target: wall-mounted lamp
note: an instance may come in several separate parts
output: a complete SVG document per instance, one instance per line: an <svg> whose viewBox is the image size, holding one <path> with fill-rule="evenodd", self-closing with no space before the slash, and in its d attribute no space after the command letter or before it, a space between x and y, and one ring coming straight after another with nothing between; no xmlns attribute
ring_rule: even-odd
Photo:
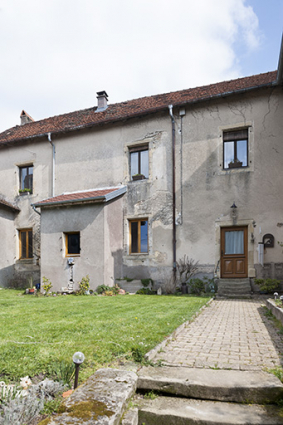
<svg viewBox="0 0 283 425"><path fill-rule="evenodd" d="M85 358L84 354L81 352L76 352L73 356L73 361L75 365L75 376L74 389L76 389L78 385L79 368L80 366L83 362Z"/></svg>
<svg viewBox="0 0 283 425"><path fill-rule="evenodd" d="M237 217L238 215L237 211L237 207L234 201L233 204L230 208L231 209L230 214L233 221L233 225L235 225L237 221Z"/></svg>

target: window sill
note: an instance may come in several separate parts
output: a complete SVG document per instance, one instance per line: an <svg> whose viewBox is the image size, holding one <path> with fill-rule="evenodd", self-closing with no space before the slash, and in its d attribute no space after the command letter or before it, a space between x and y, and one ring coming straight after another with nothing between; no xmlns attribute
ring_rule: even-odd
<svg viewBox="0 0 283 425"><path fill-rule="evenodd" d="M25 264L33 264L34 262L34 258L21 258L15 261L18 263Z"/></svg>

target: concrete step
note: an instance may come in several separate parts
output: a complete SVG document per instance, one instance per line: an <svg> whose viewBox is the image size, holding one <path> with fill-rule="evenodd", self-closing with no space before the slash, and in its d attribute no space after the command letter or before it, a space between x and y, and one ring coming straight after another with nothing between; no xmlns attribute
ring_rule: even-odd
<svg viewBox="0 0 283 425"><path fill-rule="evenodd" d="M218 288L217 297L219 298L223 297L224 298L251 298L251 288L249 279L248 278L246 279L220 279L218 283Z"/></svg>
<svg viewBox="0 0 283 425"><path fill-rule="evenodd" d="M249 293L251 292L250 288L235 288L231 287L229 288L222 288L218 289L218 292L233 293Z"/></svg>
<svg viewBox="0 0 283 425"><path fill-rule="evenodd" d="M274 403L283 397L283 386L279 379L273 375L260 371L215 370L211 369L200 369L180 367L143 367L138 373L138 380L137 387L141 390L153 390L168 394L197 399L222 401L244 403L254 403L261 404L269 402Z"/></svg>
<svg viewBox="0 0 283 425"><path fill-rule="evenodd" d="M239 279L240 278L234 279L221 279L223 278L219 279L218 283L220 284L224 283L222 284L238 284L242 283L245 284L249 284L250 286L250 282L249 278Z"/></svg>
<svg viewBox="0 0 283 425"><path fill-rule="evenodd" d="M215 402L209 401L191 400L167 397L159 397L153 400L145 400L139 410L138 421L138 425L154 425L158 424L163 425L211 425L216 424L221 425L241 425L245 424L254 425L263 425L283 424L283 418L280 414L280 408L272 406L248 405L242 405L231 403Z"/></svg>

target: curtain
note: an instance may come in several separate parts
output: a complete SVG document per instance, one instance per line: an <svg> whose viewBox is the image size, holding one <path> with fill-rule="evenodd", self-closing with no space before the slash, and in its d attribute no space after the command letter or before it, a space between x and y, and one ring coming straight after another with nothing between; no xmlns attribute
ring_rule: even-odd
<svg viewBox="0 0 283 425"><path fill-rule="evenodd" d="M229 231L225 232L225 254L244 254L244 231L242 230L240 231Z"/></svg>

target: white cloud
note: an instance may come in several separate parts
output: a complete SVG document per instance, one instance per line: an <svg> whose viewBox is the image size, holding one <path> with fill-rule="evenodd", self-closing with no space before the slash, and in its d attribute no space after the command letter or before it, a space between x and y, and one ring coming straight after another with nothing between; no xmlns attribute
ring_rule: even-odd
<svg viewBox="0 0 283 425"><path fill-rule="evenodd" d="M235 54L235 45L240 43L243 49L255 49L259 42L258 19L245 0L176 0L172 2L168 0L105 0L101 1L85 0L27 0L0 0L0 51L1 65L0 70L1 92L0 104L1 112L0 128L3 130L18 123L20 113L23 108L36 119L96 105L96 91L107 90L111 103L137 97L181 89L237 77L242 73Z"/></svg>

